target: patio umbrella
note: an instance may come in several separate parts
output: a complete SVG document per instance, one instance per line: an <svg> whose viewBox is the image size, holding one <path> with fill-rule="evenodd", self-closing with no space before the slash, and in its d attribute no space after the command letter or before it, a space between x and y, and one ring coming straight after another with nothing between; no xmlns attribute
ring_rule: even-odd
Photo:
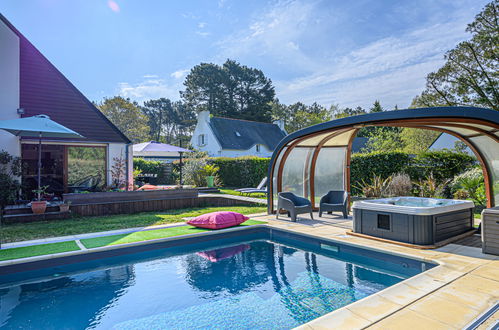
<svg viewBox="0 0 499 330"><path fill-rule="evenodd" d="M41 138L84 138L80 134L52 120L46 115L36 115L36 116L0 121L0 128L16 136L25 137L39 137L38 154L38 171L37 175L38 179L38 191L40 191L41 185ZM40 192L38 192L38 199L40 199Z"/></svg>
<svg viewBox="0 0 499 330"><path fill-rule="evenodd" d="M162 143L155 141L146 142L133 145L133 152L134 156L141 156L160 157L176 155L178 154L179 158L180 165L180 184L182 187L182 159L183 153L188 152L194 152L191 150L187 149Z"/></svg>

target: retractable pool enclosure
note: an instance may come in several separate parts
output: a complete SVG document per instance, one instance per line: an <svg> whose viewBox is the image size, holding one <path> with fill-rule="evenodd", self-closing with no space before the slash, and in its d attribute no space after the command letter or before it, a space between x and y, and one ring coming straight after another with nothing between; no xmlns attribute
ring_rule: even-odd
<svg viewBox="0 0 499 330"><path fill-rule="evenodd" d="M488 207L499 205L499 111L473 107L435 107L381 112L344 118L323 123L300 130L285 137L276 148L271 159L268 176L269 180L268 213L275 213L278 192L287 191L309 199L314 207L318 207L320 198L330 190L344 190L350 192L350 160L353 140L360 128L371 126L409 127L434 130L454 136L463 141L475 154L483 169Z"/></svg>

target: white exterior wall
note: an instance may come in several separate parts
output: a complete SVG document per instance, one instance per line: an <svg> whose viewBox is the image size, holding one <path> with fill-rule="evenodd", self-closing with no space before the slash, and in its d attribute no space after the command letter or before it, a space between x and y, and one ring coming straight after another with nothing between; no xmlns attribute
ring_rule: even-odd
<svg viewBox="0 0 499 330"><path fill-rule="evenodd" d="M198 150L207 152L209 156L216 157L221 156L222 149L220 145L214 135L209 124L210 117L208 112L200 112L198 115L198 120L194 131L191 140L191 144L194 148ZM205 146L199 145L199 136L204 133L206 137L206 141Z"/></svg>
<svg viewBox="0 0 499 330"><path fill-rule="evenodd" d="M133 155L132 144L128 145L123 143L109 143L107 153L107 182L109 186L112 182L111 169L115 162L114 159L122 157L124 160L127 154L126 149L128 146L128 168L129 170L127 174L129 183L133 183Z"/></svg>
<svg viewBox="0 0 499 330"><path fill-rule="evenodd" d="M267 149L265 145L260 145L260 152L256 152L256 146L254 146L247 150L239 150L223 149L219 155L215 156L216 158L217 156L224 157L230 157L255 156L260 157L269 158L271 157L273 152Z"/></svg>
<svg viewBox="0 0 499 330"><path fill-rule="evenodd" d="M20 117L16 112L19 107L20 97L20 53L19 38L0 20L0 120L16 119ZM21 152L19 138L7 132L0 130L0 148L10 153L11 155L20 157Z"/></svg>

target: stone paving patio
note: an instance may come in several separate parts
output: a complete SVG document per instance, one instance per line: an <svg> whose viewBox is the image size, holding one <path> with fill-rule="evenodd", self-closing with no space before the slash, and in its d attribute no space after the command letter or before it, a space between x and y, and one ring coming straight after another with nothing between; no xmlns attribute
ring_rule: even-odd
<svg viewBox="0 0 499 330"><path fill-rule="evenodd" d="M256 219L267 220L270 226L299 232L383 251L439 263L440 265L371 296L312 321L299 328L303 329L356 329L360 328L381 329L462 329L499 300L499 256L482 254L480 248L453 244L449 244L441 248L432 250L420 250L378 241L346 235L346 231L351 229L352 221L333 214L320 218L315 214L313 220L306 216L299 217L296 223L290 222L288 216L279 215L280 220L275 220L275 216L263 216ZM492 324L499 319L497 313L486 322ZM481 328L485 329L487 324L482 324Z"/></svg>

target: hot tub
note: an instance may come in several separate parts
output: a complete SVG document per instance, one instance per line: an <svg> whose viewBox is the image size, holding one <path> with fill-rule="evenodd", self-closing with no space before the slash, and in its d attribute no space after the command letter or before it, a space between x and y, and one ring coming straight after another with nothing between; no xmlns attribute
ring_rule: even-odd
<svg viewBox="0 0 499 330"><path fill-rule="evenodd" d="M395 197L379 199L358 201L353 203L353 224L354 232L397 241L420 245L432 245L438 242L466 232L473 229L473 213L474 203L470 201L431 198L411 197Z"/></svg>

